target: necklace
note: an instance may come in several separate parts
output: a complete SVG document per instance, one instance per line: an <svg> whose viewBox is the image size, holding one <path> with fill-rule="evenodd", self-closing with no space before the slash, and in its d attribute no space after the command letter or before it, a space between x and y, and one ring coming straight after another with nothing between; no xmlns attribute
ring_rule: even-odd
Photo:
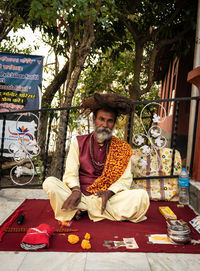
<svg viewBox="0 0 200 271"><path fill-rule="evenodd" d="M94 143L93 134L91 134L89 143L90 145L90 154L92 162L93 165L95 169L99 170L103 170L106 158L108 153L109 147L109 143L107 143L106 150L106 155L103 163L101 163L97 161L95 161L94 156Z"/></svg>

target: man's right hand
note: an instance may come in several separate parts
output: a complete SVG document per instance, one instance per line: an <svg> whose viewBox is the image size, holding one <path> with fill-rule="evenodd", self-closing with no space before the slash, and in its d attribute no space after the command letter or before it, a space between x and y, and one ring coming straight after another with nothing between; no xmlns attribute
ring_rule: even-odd
<svg viewBox="0 0 200 271"><path fill-rule="evenodd" d="M72 193L64 202L61 209L67 210L71 210L75 209L80 202L81 200L81 191L77 189L73 191L73 190L72 188Z"/></svg>

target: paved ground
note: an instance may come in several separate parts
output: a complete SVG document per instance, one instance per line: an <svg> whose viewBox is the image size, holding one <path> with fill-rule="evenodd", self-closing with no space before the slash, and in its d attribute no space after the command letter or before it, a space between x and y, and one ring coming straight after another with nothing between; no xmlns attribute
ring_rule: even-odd
<svg viewBox="0 0 200 271"><path fill-rule="evenodd" d="M49 271L92 271L100 271L105 270L110 271L114 271L118 270L123 271L189 271L197 271L200 267L200 254L178 254L156 253L131 253L127 252L93 253L88 252L82 253L54 252L8 252L0 251L0 271L42 271L46 270ZM27 198L46 198L46 196L41 189L2 189L0 192L0 224Z"/></svg>

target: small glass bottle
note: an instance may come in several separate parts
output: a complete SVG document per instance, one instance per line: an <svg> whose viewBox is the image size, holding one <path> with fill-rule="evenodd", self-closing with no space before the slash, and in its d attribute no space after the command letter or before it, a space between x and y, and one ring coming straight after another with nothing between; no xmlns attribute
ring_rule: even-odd
<svg viewBox="0 0 200 271"><path fill-rule="evenodd" d="M185 168L182 168L182 170L179 176L179 204L188 205L189 203L189 176Z"/></svg>

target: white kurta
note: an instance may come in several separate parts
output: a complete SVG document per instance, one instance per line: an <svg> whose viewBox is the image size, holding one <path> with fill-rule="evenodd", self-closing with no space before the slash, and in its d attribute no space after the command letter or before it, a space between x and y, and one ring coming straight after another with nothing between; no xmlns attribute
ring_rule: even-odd
<svg viewBox="0 0 200 271"><path fill-rule="evenodd" d="M64 201L68 198L71 193L70 187L71 188L75 186L80 186L79 179L79 148L77 138L71 144L66 163L65 173L63 177L63 182L54 177L49 177L44 181L43 186L44 191L46 192L50 200L50 203L54 211L56 219L62 221L70 221L78 210L87 211L90 219L94 221L98 221L105 218L108 219L118 221L128 220L132 222L139 222L146 219L145 215L149 206L149 198L147 192L142 189L129 190L132 182L131 165L131 158L126 169L122 176L108 188L115 193L107 202L105 211L101 215L101 207L102 199L94 195L87 196L82 193L81 201L75 210L61 210Z"/></svg>

